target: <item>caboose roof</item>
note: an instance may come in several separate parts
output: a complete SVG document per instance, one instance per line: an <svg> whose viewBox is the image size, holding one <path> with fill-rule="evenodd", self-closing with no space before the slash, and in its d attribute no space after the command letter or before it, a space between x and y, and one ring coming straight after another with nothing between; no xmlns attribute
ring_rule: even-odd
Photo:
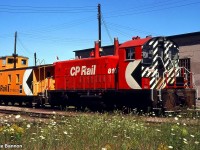
<svg viewBox="0 0 200 150"><path fill-rule="evenodd" d="M0 59L3 59L9 57L9 58L14 56L12 55L8 55L6 56L0 56ZM16 56L19 57L28 59L30 58L20 55Z"/></svg>
<svg viewBox="0 0 200 150"><path fill-rule="evenodd" d="M119 48L130 47L140 46L147 42L150 38L151 40L151 37L149 37L141 39L137 37L135 38L132 39L132 40L125 42L119 46Z"/></svg>

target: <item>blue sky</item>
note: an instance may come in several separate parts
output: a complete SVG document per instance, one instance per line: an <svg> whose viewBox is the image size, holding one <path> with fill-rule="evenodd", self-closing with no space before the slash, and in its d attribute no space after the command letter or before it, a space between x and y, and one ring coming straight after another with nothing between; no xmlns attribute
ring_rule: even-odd
<svg viewBox="0 0 200 150"><path fill-rule="evenodd" d="M120 43L130 39L134 36L144 37L147 35L157 36L161 35L164 36L181 34L200 31L200 19L198 19L200 14L200 0L124 0L54 0L0 0L0 56L10 55L13 53L14 45L14 32L18 31L17 50L17 54L30 57L29 64L33 66L33 56L36 51L39 61L45 60L45 63L53 63L57 55L60 60L64 60L74 58L74 54L73 51L93 47L94 45L94 41L98 40L97 9L98 2L100 3L103 18L102 23L102 45L111 45L114 37L118 37Z"/></svg>

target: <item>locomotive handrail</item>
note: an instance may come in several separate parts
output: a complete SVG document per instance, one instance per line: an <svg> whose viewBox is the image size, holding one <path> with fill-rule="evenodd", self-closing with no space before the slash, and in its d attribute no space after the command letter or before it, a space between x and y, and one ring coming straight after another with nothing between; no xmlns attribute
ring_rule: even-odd
<svg viewBox="0 0 200 150"><path fill-rule="evenodd" d="M192 86L196 87L195 82L193 81L195 81L194 77L194 73L188 70L187 68L183 67L178 67L178 71L179 71L183 68L185 71L186 69L186 73L187 71L190 76L192 74L192 78L190 77L190 81L192 79ZM184 73L186 77L185 76L186 80L188 78L187 74ZM191 85L190 84L190 86L191 86Z"/></svg>
<svg viewBox="0 0 200 150"><path fill-rule="evenodd" d="M176 78L176 72L179 72L179 74L181 74L180 70L181 72L181 69L183 69L187 72L183 73L181 73L185 76L183 76L185 80L186 79L187 79L186 84L188 84L188 76L187 76L189 73L190 77L190 87L195 87L196 88L195 82L193 81L195 81L194 77L194 73L188 70L187 68L183 67L172 67L171 69L175 70L174 71L174 78ZM167 73L169 73L169 70L165 70L163 73L163 78L165 81L165 82L167 86L168 82L166 78L167 77L168 79ZM175 83L173 84L176 84L176 79L174 79L175 81L174 80ZM184 86L180 86L183 87L186 85L184 83ZM177 71L176 70L177 68Z"/></svg>

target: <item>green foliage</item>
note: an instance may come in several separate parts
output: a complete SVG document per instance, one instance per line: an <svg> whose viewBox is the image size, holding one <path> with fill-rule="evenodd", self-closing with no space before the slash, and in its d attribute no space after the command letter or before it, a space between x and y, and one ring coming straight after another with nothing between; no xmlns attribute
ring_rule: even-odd
<svg viewBox="0 0 200 150"><path fill-rule="evenodd" d="M200 122L198 117L194 118L183 118L180 116L168 118L172 120L168 122L159 124L146 122L144 116L124 115L116 112L114 115L104 114L96 114L82 115L75 117L55 116L50 119L45 121L41 120L29 121L25 119L11 123L7 121L1 123L0 130L0 144L4 144L8 143L13 144L19 144L23 145L23 149L32 150L40 149L69 150L167 150L171 149L192 150L196 150L200 149ZM195 124L188 124L195 120Z"/></svg>

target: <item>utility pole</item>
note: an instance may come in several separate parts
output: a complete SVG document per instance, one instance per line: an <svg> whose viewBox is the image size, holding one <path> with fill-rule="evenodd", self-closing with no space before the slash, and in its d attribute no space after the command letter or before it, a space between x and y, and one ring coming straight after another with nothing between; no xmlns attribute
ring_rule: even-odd
<svg viewBox="0 0 200 150"><path fill-rule="evenodd" d="M14 59L13 58L14 67L12 68L16 69L16 61L17 63L16 57L18 56L16 52L17 38L17 32L16 30L15 35L14 47L14 51L13 55Z"/></svg>
<svg viewBox="0 0 200 150"><path fill-rule="evenodd" d="M99 48L101 48L101 6L102 5L98 4L98 34L99 38L98 36L99 40Z"/></svg>
<svg viewBox="0 0 200 150"><path fill-rule="evenodd" d="M36 59L37 61L36 51L34 54L34 61L36 67L37 65L37 63Z"/></svg>

